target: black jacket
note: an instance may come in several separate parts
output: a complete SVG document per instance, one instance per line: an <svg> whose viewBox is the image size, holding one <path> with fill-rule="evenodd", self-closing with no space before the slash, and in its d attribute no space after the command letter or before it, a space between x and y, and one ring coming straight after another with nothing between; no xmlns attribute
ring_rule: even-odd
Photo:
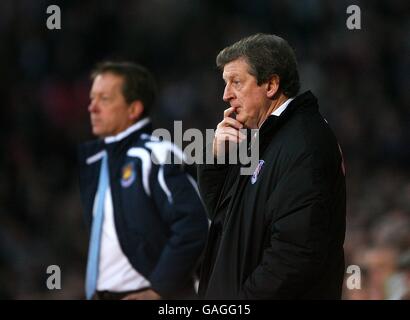
<svg viewBox="0 0 410 320"><path fill-rule="evenodd" d="M151 158L152 153L158 158L165 160L165 156L171 151L169 143L159 141L150 136L151 128L149 124L140 126L136 124L131 131L120 139L112 141L102 140L93 141L80 146L79 155L81 196L87 225L91 228L94 199L97 189L102 153L106 152L108 156L111 192L113 201L115 226L121 248L135 269L151 282L152 288L165 298L177 298L188 292L189 286L193 289L192 274L205 245L208 228L208 221L194 182L184 171L182 165L154 164ZM147 120L141 120L139 124L146 124Z"/></svg>
<svg viewBox="0 0 410 320"><path fill-rule="evenodd" d="M310 91L295 98L280 116L270 115L259 130L260 142L259 158L265 161L253 183L252 176L239 175L239 166L229 165L203 165L198 167L199 188L212 223L202 268L199 290L201 297L209 299L340 299L344 272L344 257L343 246L345 231L346 196L344 166L339 146L333 133L318 111L317 100Z"/></svg>

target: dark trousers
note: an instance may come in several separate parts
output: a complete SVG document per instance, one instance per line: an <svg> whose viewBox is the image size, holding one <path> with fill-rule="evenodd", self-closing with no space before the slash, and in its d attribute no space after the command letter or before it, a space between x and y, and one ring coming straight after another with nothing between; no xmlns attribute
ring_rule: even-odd
<svg viewBox="0 0 410 320"><path fill-rule="evenodd" d="M136 293L149 289L149 287L145 287L137 290L120 292L104 291L96 291L92 297L92 300L120 300L124 298L129 294ZM163 297L163 299L180 300L195 300L198 298L196 294L192 285L188 285L179 291L169 296Z"/></svg>
<svg viewBox="0 0 410 320"><path fill-rule="evenodd" d="M120 292L104 291L96 291L93 296L92 299L93 300L120 300L124 298L128 295L133 293L137 293L149 289L147 288L141 288L141 289L129 291Z"/></svg>

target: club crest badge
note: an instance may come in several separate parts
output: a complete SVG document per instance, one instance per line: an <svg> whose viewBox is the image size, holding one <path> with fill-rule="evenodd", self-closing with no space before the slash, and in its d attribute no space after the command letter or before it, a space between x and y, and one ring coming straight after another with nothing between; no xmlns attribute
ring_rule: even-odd
<svg viewBox="0 0 410 320"><path fill-rule="evenodd" d="M134 182L136 175L133 162L129 162L131 163L126 164L122 169L121 183L122 187L126 188L128 187Z"/></svg>
<svg viewBox="0 0 410 320"><path fill-rule="evenodd" d="M255 184L262 168L264 164L264 160L259 160L259 162L251 178L251 183L254 184Z"/></svg>

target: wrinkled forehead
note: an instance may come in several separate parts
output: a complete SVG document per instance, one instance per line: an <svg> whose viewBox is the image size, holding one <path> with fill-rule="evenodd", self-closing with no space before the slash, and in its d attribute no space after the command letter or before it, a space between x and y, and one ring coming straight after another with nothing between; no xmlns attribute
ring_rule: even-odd
<svg viewBox="0 0 410 320"><path fill-rule="evenodd" d="M249 64L245 58L242 57L227 63L227 64L224 65L223 70L222 76L224 80L226 80L232 77L237 76L243 76L250 75L249 70L251 69L250 68Z"/></svg>

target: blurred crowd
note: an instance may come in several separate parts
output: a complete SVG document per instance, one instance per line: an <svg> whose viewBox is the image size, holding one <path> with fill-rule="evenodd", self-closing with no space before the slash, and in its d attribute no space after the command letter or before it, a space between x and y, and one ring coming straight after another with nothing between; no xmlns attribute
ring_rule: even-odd
<svg viewBox="0 0 410 320"><path fill-rule="evenodd" d="M0 95L3 99L0 116L0 299L80 299L84 297L83 288L87 248L87 236L83 222L77 180L76 145L91 138L87 109L90 84L89 73L95 63L104 59L129 59L140 63L152 70L158 82L160 94L152 117L157 127L173 128L173 120L183 120L183 128L214 128L221 118L225 107L222 100L223 81L215 65L215 58L220 49L243 37L257 32L274 33L284 37L295 49L299 64L303 91L310 90L318 97L322 113L336 133L344 153L347 176L347 197L346 266L357 265L360 269L360 289L344 289L344 299L409 299L410 281L410 24L408 3L402 0L356 1L361 10L361 30L348 30L346 25L348 1L302 0L274 1L252 0L207 0L61 1L6 0L0 2ZM62 17L61 30L48 30L46 26L46 7L52 4L60 5ZM61 269L61 290L49 290L46 285L48 265L58 265ZM346 281L354 274L346 273Z"/></svg>

